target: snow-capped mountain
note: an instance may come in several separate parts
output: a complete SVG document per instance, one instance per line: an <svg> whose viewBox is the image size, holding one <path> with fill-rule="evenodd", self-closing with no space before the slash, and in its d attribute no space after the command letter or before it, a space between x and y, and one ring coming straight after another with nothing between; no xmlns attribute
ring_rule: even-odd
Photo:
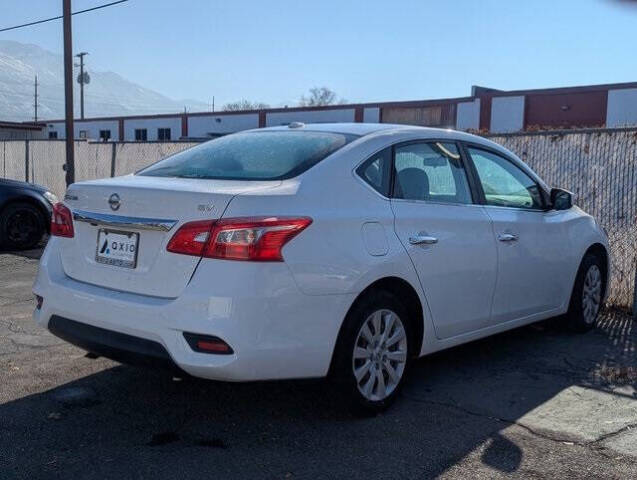
<svg viewBox="0 0 637 480"><path fill-rule="evenodd" d="M37 73L39 86L38 119L55 119L64 117L64 92L63 57L35 45L3 40L0 43L0 120L19 121L33 120L34 111L34 78ZM84 91L85 105L85 117L129 115L138 114L172 113L183 111L184 106L190 111L203 111L208 108L205 103L194 100L174 100L127 80L116 73L97 71L89 68L90 84L86 86ZM76 116L79 116L79 84L75 83L78 69L74 69L74 105Z"/></svg>

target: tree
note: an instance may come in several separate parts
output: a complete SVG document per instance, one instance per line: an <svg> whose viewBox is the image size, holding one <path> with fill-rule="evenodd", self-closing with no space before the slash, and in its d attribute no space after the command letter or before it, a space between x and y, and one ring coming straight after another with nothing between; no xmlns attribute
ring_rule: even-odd
<svg viewBox="0 0 637 480"><path fill-rule="evenodd" d="M253 102L245 99L241 99L241 100L233 102L228 103L223 106L223 111L233 111L256 110L265 109L270 108L268 104L260 102Z"/></svg>
<svg viewBox="0 0 637 480"><path fill-rule="evenodd" d="M334 91L327 87L323 86L324 87L316 87L310 88L308 96L302 95L299 102L299 106L316 106L331 105L337 103L345 103L344 99L337 100L337 95Z"/></svg>

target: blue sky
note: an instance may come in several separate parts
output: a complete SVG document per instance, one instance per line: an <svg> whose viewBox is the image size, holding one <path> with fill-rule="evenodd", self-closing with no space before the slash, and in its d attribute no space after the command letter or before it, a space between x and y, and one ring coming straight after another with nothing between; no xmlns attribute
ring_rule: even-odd
<svg viewBox="0 0 637 480"><path fill-rule="evenodd" d="M73 17L74 51L87 50L89 68L114 71L129 79L176 99L194 98L208 103L214 94L217 105L242 98L266 102L272 105L294 104L309 87L326 85L351 102L468 96L472 84L504 89L517 89L637 81L637 7L618 0L474 0L420 1L334 0L310 1L256 0L131 0L124 4ZM59 14L63 0L3 0L0 28ZM62 52L62 21L1 33L0 38L32 43L56 52ZM110 0L74 0L73 10L92 7Z"/></svg>

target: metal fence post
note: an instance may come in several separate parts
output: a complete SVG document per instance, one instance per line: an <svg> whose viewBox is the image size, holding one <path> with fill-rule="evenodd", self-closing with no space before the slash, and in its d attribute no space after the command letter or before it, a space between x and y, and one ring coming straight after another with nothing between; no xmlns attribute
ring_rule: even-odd
<svg viewBox="0 0 637 480"><path fill-rule="evenodd" d="M635 281L633 291L632 317L633 321L637 322L637 259L636 257L635 266Z"/></svg>
<svg viewBox="0 0 637 480"><path fill-rule="evenodd" d="M116 142L112 142L112 147L111 166L111 170L110 174L111 178L115 176L116 160Z"/></svg>
<svg viewBox="0 0 637 480"><path fill-rule="evenodd" d="M29 141L25 139L25 182L29 182Z"/></svg>

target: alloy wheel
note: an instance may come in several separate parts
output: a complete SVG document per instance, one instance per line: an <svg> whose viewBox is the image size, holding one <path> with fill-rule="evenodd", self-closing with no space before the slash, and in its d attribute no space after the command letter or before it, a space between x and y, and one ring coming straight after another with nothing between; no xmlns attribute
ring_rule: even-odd
<svg viewBox="0 0 637 480"><path fill-rule="evenodd" d="M582 309L584 320L587 324L592 324L595 320L600 308L602 292L602 277L600 269L597 265L591 265L586 274L584 281L582 297Z"/></svg>
<svg viewBox="0 0 637 480"><path fill-rule="evenodd" d="M406 331L400 317L394 312L387 309L382 309L374 312L367 318L360 329L355 342L352 361L353 372L359 392L369 401L380 401L390 396L399 384L405 370L408 352L408 344Z"/></svg>

